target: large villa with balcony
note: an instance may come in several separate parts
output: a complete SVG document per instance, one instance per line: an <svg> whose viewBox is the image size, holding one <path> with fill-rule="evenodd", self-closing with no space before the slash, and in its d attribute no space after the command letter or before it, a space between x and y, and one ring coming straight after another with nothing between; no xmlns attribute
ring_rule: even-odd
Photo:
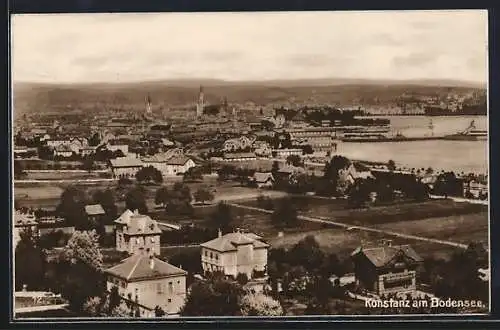
<svg viewBox="0 0 500 330"><path fill-rule="evenodd" d="M205 272L221 272L228 276L236 278L240 273L245 274L250 279L261 278L267 276L267 262L269 245L262 241L261 237L255 234L238 232L230 233L224 235L219 231L218 237L210 241L201 244L201 257L202 267Z"/></svg>

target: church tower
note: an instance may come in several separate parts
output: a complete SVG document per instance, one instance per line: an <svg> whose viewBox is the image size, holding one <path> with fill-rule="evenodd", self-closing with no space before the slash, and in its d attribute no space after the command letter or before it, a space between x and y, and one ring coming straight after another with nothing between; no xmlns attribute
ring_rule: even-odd
<svg viewBox="0 0 500 330"><path fill-rule="evenodd" d="M151 100L149 93L145 100L146 104L146 115L150 115L152 113Z"/></svg>
<svg viewBox="0 0 500 330"><path fill-rule="evenodd" d="M200 86L198 101L196 107L196 117L198 118L202 116L203 114L204 109L205 105L204 95L203 86Z"/></svg>

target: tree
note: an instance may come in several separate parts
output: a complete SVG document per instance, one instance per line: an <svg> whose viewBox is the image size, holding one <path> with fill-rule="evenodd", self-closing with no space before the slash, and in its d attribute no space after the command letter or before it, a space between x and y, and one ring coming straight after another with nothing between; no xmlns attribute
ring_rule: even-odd
<svg viewBox="0 0 500 330"><path fill-rule="evenodd" d="M387 166L388 170L393 171L396 169L396 165L394 161L394 159L393 161L392 159L388 161Z"/></svg>
<svg viewBox="0 0 500 330"><path fill-rule="evenodd" d="M166 213L173 215L191 215L193 210L191 205L192 197L190 189L187 185L181 182L176 182L173 187L168 193L168 197L165 204L165 209Z"/></svg>
<svg viewBox="0 0 500 330"><path fill-rule="evenodd" d="M94 169L95 165L95 164L94 160L92 156L89 156L84 159L82 167L83 169L88 171L89 173Z"/></svg>
<svg viewBox="0 0 500 330"><path fill-rule="evenodd" d="M371 183L369 180L361 179L356 179L353 185L349 188L348 195L348 205L352 208L360 208L365 207L366 203L370 200L370 193L373 191Z"/></svg>
<svg viewBox="0 0 500 330"><path fill-rule="evenodd" d="M248 283L248 277L246 273L238 273L236 277L236 281L242 286Z"/></svg>
<svg viewBox="0 0 500 330"><path fill-rule="evenodd" d="M158 189L155 194L155 204L160 205L164 205L167 203L169 196L169 191L167 187L162 187Z"/></svg>
<svg viewBox="0 0 500 330"><path fill-rule="evenodd" d="M211 214L210 220L214 226L221 229L221 231L226 232L230 231L231 224L233 221L233 219L230 206L226 204L223 202L219 202L217 206L215 211Z"/></svg>
<svg viewBox="0 0 500 330"><path fill-rule="evenodd" d="M165 316L165 312L161 307L157 306L156 306L154 310L155 314L155 317L161 317Z"/></svg>
<svg viewBox="0 0 500 330"><path fill-rule="evenodd" d="M69 186L61 195L60 202L56 209L56 213L64 218L69 224L74 225L76 230L86 230L91 228L91 225L88 219L87 215L85 211L85 205L87 205L88 199L84 191L74 186Z"/></svg>
<svg viewBox="0 0 500 330"><path fill-rule="evenodd" d="M241 300L241 312L243 316L283 316L283 309L279 301L273 299L273 298L262 293L257 293L253 294L251 293L243 296Z"/></svg>
<svg viewBox="0 0 500 330"><path fill-rule="evenodd" d="M14 163L14 178L16 179L20 179L26 176L26 173L23 166L21 162L17 160L15 160Z"/></svg>
<svg viewBox="0 0 500 330"><path fill-rule="evenodd" d="M280 228L284 228L288 227L288 228L297 226L299 222L298 217L298 213L296 208L291 200L286 198L279 202L272 215L271 219L275 227Z"/></svg>
<svg viewBox="0 0 500 330"><path fill-rule="evenodd" d="M64 249L64 257L72 263L80 262L90 267L95 270L100 271L102 268L103 257L99 247L99 238L95 231L75 231L69 240L67 245Z"/></svg>
<svg viewBox="0 0 500 330"><path fill-rule="evenodd" d="M118 306L111 311L110 316L113 317L129 317L133 316L133 312L132 311L126 304L126 303L122 301L119 306Z"/></svg>
<svg viewBox="0 0 500 330"><path fill-rule="evenodd" d="M71 309L78 312L82 311L85 303L90 297L97 296L103 296L105 289L104 278L102 274L102 255L98 243L98 237L94 231L89 232L85 232L75 231L62 252L61 258L56 265L58 282L59 288L55 289L68 299Z"/></svg>
<svg viewBox="0 0 500 330"><path fill-rule="evenodd" d="M100 297L95 296L93 297L89 297L83 306L83 311L88 315L94 317L99 317L101 313L102 301Z"/></svg>
<svg viewBox="0 0 500 330"><path fill-rule="evenodd" d="M307 271L311 272L315 272L319 271L321 266L324 262L325 257L319 245L314 236L309 235L299 242L290 250L289 255L291 260L297 265L302 265Z"/></svg>
<svg viewBox="0 0 500 330"><path fill-rule="evenodd" d="M314 152L314 151L311 145L305 145L303 148L303 153L307 155L309 154L313 154Z"/></svg>
<svg viewBox="0 0 500 330"><path fill-rule="evenodd" d="M435 182L434 187L434 193L440 195L444 195L445 197L450 196L461 196L463 193L463 185L462 181L457 178L454 172L445 172L438 175Z"/></svg>
<svg viewBox="0 0 500 330"><path fill-rule="evenodd" d="M125 199L126 208L133 211L136 210L140 213L144 214L148 212L148 210L146 202L145 191L143 187L135 187L132 189L126 194Z"/></svg>
<svg viewBox="0 0 500 330"><path fill-rule="evenodd" d="M194 199L198 202L205 204L206 201L212 201L214 198L214 196L212 192L206 187L200 187L194 194Z"/></svg>
<svg viewBox="0 0 500 330"><path fill-rule="evenodd" d="M427 175L431 175L435 172L434 171L432 167L428 167L425 171L425 172Z"/></svg>
<svg viewBox="0 0 500 330"><path fill-rule="evenodd" d="M286 160L287 162L287 164L297 167L302 167L303 165L303 163L301 157L297 155L289 155Z"/></svg>
<svg viewBox="0 0 500 330"><path fill-rule="evenodd" d="M106 213L107 223L112 223L117 217L117 211L116 200L114 192L110 188L105 190L97 190L93 195L93 199L94 203L101 205Z"/></svg>
<svg viewBox="0 0 500 330"><path fill-rule="evenodd" d="M336 194L338 185L339 177L339 171L342 169L347 169L351 162L347 158L342 156L336 155L330 161L325 164L323 180L319 180L319 182L323 181L329 183L320 188L320 191L325 193L332 192L329 194Z"/></svg>
<svg viewBox="0 0 500 330"><path fill-rule="evenodd" d="M239 302L243 292L242 288L235 282L229 281L217 276L213 276L203 282L197 282L192 285L191 290L187 297L186 302L180 313L183 316L241 316L241 310Z"/></svg>
<svg viewBox="0 0 500 330"><path fill-rule="evenodd" d="M136 174L136 180L141 183L149 183L153 182L158 184L163 182L163 177L161 171L152 166L147 166L149 167L144 167L139 170Z"/></svg>
<svg viewBox="0 0 500 330"><path fill-rule="evenodd" d="M113 286L111 289L109 294L107 298L108 298L108 307L107 305L108 310L106 312L109 314L116 308L119 306L122 300L122 299L119 294L118 288L117 286Z"/></svg>
<svg viewBox="0 0 500 330"><path fill-rule="evenodd" d="M101 141L100 142L100 137L98 133L94 133L96 134L93 134L91 138L89 140L89 146L97 146L99 145Z"/></svg>
<svg viewBox="0 0 500 330"><path fill-rule="evenodd" d="M276 178L277 172L278 174L280 168L279 163L278 161L273 161L272 166L271 172Z"/></svg>
<svg viewBox="0 0 500 330"><path fill-rule="evenodd" d="M190 167L183 175L183 180L187 182L194 182L198 181L203 180L203 176L202 169L201 167Z"/></svg>
<svg viewBox="0 0 500 330"><path fill-rule="evenodd" d="M37 244L34 238L33 232L29 229L20 232L20 239L15 249L15 284L16 290L22 289L23 285L27 285L28 289L33 290L37 290L43 287L45 269L46 265L46 256L42 249Z"/></svg>

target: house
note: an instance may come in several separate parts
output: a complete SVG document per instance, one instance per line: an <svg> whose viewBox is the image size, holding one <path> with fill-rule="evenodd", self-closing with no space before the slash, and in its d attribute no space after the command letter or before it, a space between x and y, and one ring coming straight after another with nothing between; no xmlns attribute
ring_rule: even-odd
<svg viewBox="0 0 500 330"><path fill-rule="evenodd" d="M91 222L97 225L102 226L101 228L103 228L105 233L109 234L114 232L114 228L115 228L114 224L110 224L106 223L106 213L103 208L100 204L94 204L92 205L86 205L85 207L85 211L88 217Z"/></svg>
<svg viewBox="0 0 500 330"><path fill-rule="evenodd" d="M249 152L245 153L225 153L223 157L223 160L228 162L247 161L252 161L257 159L256 154L252 152Z"/></svg>
<svg viewBox="0 0 500 330"><path fill-rule="evenodd" d="M421 264L423 260L409 245L393 246L389 245L386 245L374 248L366 248L360 247L355 250L351 255L354 265L354 270L356 283L365 289L381 296L388 294L395 294L401 292L411 292L416 290L416 279L417 269Z"/></svg>
<svg viewBox="0 0 500 330"><path fill-rule="evenodd" d="M347 168L339 170L339 177L340 181L352 184L354 183L356 179L363 179L374 178L369 167L357 162L352 162Z"/></svg>
<svg viewBox="0 0 500 330"><path fill-rule="evenodd" d="M196 165L194 161L190 158L186 156L182 155L183 156L175 156L168 160L167 163L167 175L176 175L185 173L191 168L195 167Z"/></svg>
<svg viewBox="0 0 500 330"><path fill-rule="evenodd" d="M113 176L115 178L131 177L135 177L136 173L144 166L143 162L140 159L132 157L121 157L110 160L110 166L112 170Z"/></svg>
<svg viewBox="0 0 500 330"><path fill-rule="evenodd" d="M129 146L126 144L118 143L120 142L116 141L113 140L109 142L106 145L107 150L114 152L116 152L119 150L122 152L125 157L129 155Z"/></svg>
<svg viewBox="0 0 500 330"><path fill-rule="evenodd" d="M155 255L160 255L160 236L162 232L157 222L146 215L141 215L136 211L132 213L130 210L126 210L115 222L116 228L116 249L119 251L126 251L132 254L142 253L142 251Z"/></svg>
<svg viewBox="0 0 500 330"><path fill-rule="evenodd" d="M36 235L38 230L38 224L34 215L30 214L22 213L16 210L14 214L14 218L13 239L14 247L16 247L18 242L19 242L21 237L21 233L26 231L31 230L32 233Z"/></svg>
<svg viewBox="0 0 500 330"><path fill-rule="evenodd" d="M85 138L84 138L75 137L70 139L69 144L68 144L73 153L78 154L80 150L80 149L84 148L88 146L88 140Z"/></svg>
<svg viewBox="0 0 500 330"><path fill-rule="evenodd" d="M57 232L61 232L67 235L72 235L76 229L73 225L68 224L66 220L62 218L50 217L43 217L38 219L38 234L40 237L46 235Z"/></svg>
<svg viewBox="0 0 500 330"><path fill-rule="evenodd" d="M259 188L267 188L272 187L275 181L273 176L271 172L255 172L251 182L255 184Z"/></svg>
<svg viewBox="0 0 500 330"><path fill-rule="evenodd" d="M145 167L152 166L161 172L165 176L169 176L186 173L190 168L197 166L191 158L184 155L182 149L178 148L173 148L175 149L170 149L163 153L160 153L152 156L144 157L142 160Z"/></svg>
<svg viewBox="0 0 500 330"><path fill-rule="evenodd" d="M97 148L98 147L83 147L78 150L79 154L83 157L91 155L95 153Z"/></svg>
<svg viewBox="0 0 500 330"><path fill-rule="evenodd" d="M239 273L246 274L249 279L266 277L267 273L267 265L269 244L263 242L260 236L250 233L235 232L224 235L219 231L218 237L210 241L201 244L201 257L202 267L205 272L213 272L218 271L222 272L227 276L231 276L236 278Z"/></svg>
<svg viewBox="0 0 500 330"><path fill-rule="evenodd" d="M487 182L483 182L478 180L472 180L468 182L464 182L464 196L466 197L479 198L483 196L487 196L488 192L488 186Z"/></svg>
<svg viewBox="0 0 500 330"><path fill-rule="evenodd" d="M272 156L274 157L281 158L285 158L291 155L295 155L302 156L303 154L303 150L300 148L286 148L284 149L273 149L272 152Z"/></svg>
<svg viewBox="0 0 500 330"><path fill-rule="evenodd" d="M67 158L71 157L73 155L73 151L70 146L71 145L66 144L62 144L57 146L54 148L54 156L62 157Z"/></svg>
<svg viewBox="0 0 500 330"><path fill-rule="evenodd" d="M181 269L159 259L151 255L143 254L135 254L105 271L107 278L107 290L110 291L113 287L117 287L119 294L122 298L141 306L141 316L146 316L145 313L150 314L157 306L163 309L167 315L177 315L185 304L186 294L186 278L187 272Z"/></svg>

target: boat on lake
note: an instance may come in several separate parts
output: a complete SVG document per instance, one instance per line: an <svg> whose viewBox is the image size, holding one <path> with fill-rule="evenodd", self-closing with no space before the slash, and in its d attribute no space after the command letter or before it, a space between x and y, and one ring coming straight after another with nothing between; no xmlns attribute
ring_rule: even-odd
<svg viewBox="0 0 500 330"><path fill-rule="evenodd" d="M474 120L472 120L472 121L467 129L461 132L454 134L444 136L443 139L448 140L454 140L475 141L483 141L488 139L488 134L487 130L481 130L476 128Z"/></svg>

